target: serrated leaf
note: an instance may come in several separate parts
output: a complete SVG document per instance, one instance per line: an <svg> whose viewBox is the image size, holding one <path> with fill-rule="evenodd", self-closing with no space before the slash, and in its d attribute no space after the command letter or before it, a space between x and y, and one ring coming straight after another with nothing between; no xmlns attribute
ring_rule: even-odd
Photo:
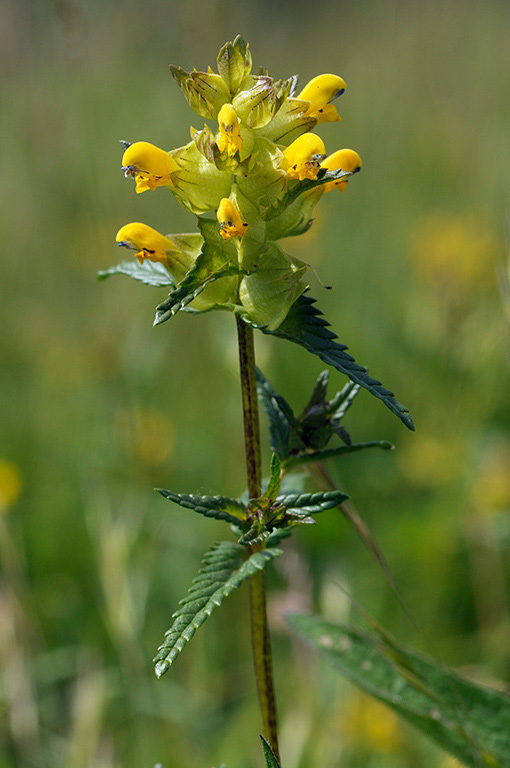
<svg viewBox="0 0 510 768"><path fill-rule="evenodd" d="M172 626L165 635L165 639L154 659L156 676L160 677L167 671L198 629L218 606L245 580L266 566L269 561L281 554L279 549L267 549L253 554L245 560L246 549L240 545L232 542L221 542L213 545L205 555L198 575L193 581L187 596L181 602L180 607L173 615L174 621Z"/></svg>
<svg viewBox="0 0 510 768"><path fill-rule="evenodd" d="M300 438L297 429L297 421L291 407L284 398L275 391L272 385L262 372L257 368L256 373L257 390L259 398L263 405L269 420L270 442L271 450L283 460L287 457L291 446L305 448Z"/></svg>
<svg viewBox="0 0 510 768"><path fill-rule="evenodd" d="M325 370L320 373L308 402L304 408L300 418L304 418L310 410L319 405L325 404L327 401L327 390L329 382L329 371Z"/></svg>
<svg viewBox="0 0 510 768"><path fill-rule="evenodd" d="M218 225L213 220L198 216L198 223L201 235L204 239L201 250L193 266L164 302L157 307L154 325L161 324L185 307L204 290L207 285L223 277L239 274L239 269L235 261L235 248L229 244L225 245L220 237Z"/></svg>
<svg viewBox="0 0 510 768"><path fill-rule="evenodd" d="M164 497L172 501L181 506L192 510L207 517L223 520L232 524L238 525L246 520L246 508L241 502L227 497L219 496L206 496L182 494L178 494L168 490L158 488L157 491Z"/></svg>
<svg viewBox="0 0 510 768"><path fill-rule="evenodd" d="M297 514L300 516L317 514L323 511L334 508L349 498L345 493L335 490L336 491L296 494L288 494L279 496L276 500L276 504L285 506L287 514L292 513Z"/></svg>
<svg viewBox="0 0 510 768"><path fill-rule="evenodd" d="M381 382L371 377L364 366L357 363L351 355L346 352L347 346L336 341L337 337L329 328L329 324L315 304L317 300L307 295L301 295L292 306L282 324L275 330L271 331L266 328L252 324L266 334L275 336L295 342L317 356L325 363L332 366L349 377L354 382L365 388L373 395L382 400L389 409L402 420L409 429L414 430L414 425L410 414L407 408L396 400L393 393L384 387ZM250 323L249 319L245 318L246 322Z"/></svg>
<svg viewBox="0 0 510 768"><path fill-rule="evenodd" d="M166 300L157 306L154 325L158 325L169 319L180 310L184 308L203 291L206 286L222 277L231 276L239 273L239 269L225 259L220 267L212 265L207 252L202 251L194 265L177 287L172 291Z"/></svg>
<svg viewBox="0 0 510 768"><path fill-rule="evenodd" d="M466 765L475 768L510 768L510 698L507 694L486 688L464 679L454 672L406 647L383 632L372 636L350 628L332 625L315 616L287 616L289 624L325 655L341 673L365 691L386 704Z"/></svg>
<svg viewBox="0 0 510 768"><path fill-rule="evenodd" d="M346 412L351 406L360 389L360 385L350 382L344 386L341 391L337 393L330 403L331 414L331 418L338 422L344 417Z"/></svg>
<svg viewBox="0 0 510 768"><path fill-rule="evenodd" d="M158 262L156 263L146 260L141 265L137 260L133 260L123 262L106 270L98 272L97 277L99 280L103 280L114 274L122 274L149 285L158 286L162 286L175 285L175 282L164 265Z"/></svg>
<svg viewBox="0 0 510 768"><path fill-rule="evenodd" d="M275 499L279 493L281 480L280 476L281 462L279 456L274 452L271 457L270 472L270 477L268 481L267 486L261 498L262 500Z"/></svg>
<svg viewBox="0 0 510 768"><path fill-rule="evenodd" d="M394 446L390 442L384 441L369 441L365 442L339 446L340 447L315 451L308 453L301 453L294 456L289 456L283 463L285 469L288 470L297 466L312 463L322 462L327 459L372 448L377 448L385 450L392 450Z"/></svg>
<svg viewBox="0 0 510 768"><path fill-rule="evenodd" d="M271 746L267 740L261 735L260 738L261 738L266 768L281 768Z"/></svg>

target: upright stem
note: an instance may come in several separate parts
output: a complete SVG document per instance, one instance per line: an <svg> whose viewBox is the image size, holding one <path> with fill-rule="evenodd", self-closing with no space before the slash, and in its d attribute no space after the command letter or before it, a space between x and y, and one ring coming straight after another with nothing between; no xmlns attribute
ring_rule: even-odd
<svg viewBox="0 0 510 768"><path fill-rule="evenodd" d="M250 608L252 647L259 702L261 709L264 735L271 745L278 760L279 756L277 733L277 719L269 632L267 622L265 573L263 570L250 577ZM243 407L245 442L248 488L250 498L258 498L261 493L261 470L258 404L256 384L253 329L236 315ZM254 545L250 548L253 553L261 547Z"/></svg>

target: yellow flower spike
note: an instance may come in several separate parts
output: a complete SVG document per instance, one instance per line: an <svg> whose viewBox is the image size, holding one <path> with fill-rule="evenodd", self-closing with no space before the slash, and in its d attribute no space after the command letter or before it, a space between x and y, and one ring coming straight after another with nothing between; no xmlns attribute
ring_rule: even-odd
<svg viewBox="0 0 510 768"><path fill-rule="evenodd" d="M232 237L243 236L247 230L248 224L243 222L238 210L228 198L223 198L220 202L217 212L217 217L220 227L220 234L225 241Z"/></svg>
<svg viewBox="0 0 510 768"><path fill-rule="evenodd" d="M167 152L147 142L142 141L131 144L125 151L122 160L122 168L126 177L131 176L135 178L136 184L136 192L140 193L148 189L153 190L157 187L172 184L171 174L178 170L178 166L172 159Z"/></svg>
<svg viewBox="0 0 510 768"><path fill-rule="evenodd" d="M126 247L136 251L135 256L142 265L145 259L147 259L153 262L160 262L166 265L168 264L167 251L178 251L171 240L149 226L139 222L135 222L123 226L118 232L116 236L117 245Z"/></svg>
<svg viewBox="0 0 510 768"><path fill-rule="evenodd" d="M287 147L283 153L283 158L280 167L286 172L289 177L301 180L308 179L315 180L320 167L321 162L325 157L326 153L324 143L320 137L312 133L305 133L300 136Z"/></svg>
<svg viewBox="0 0 510 768"><path fill-rule="evenodd" d="M321 163L321 167L325 168L329 171L337 170L341 170L349 172L353 174L357 172L361 169L362 163L361 159L358 153L350 149L343 149L337 151L328 157ZM342 193L347 186L348 178L342 178L335 181L325 183L325 193L334 189L339 189Z"/></svg>
<svg viewBox="0 0 510 768"><path fill-rule="evenodd" d="M219 136L216 142L220 152L225 152L231 157L242 148L242 140L240 134L240 122L236 112L231 104L224 104L221 108L218 114L219 132Z"/></svg>
<svg viewBox="0 0 510 768"><path fill-rule="evenodd" d="M330 74L322 74L312 79L302 90L297 96L297 99L310 102L310 106L302 113L306 116L317 118L318 123L339 121L341 119L336 109L330 102L342 94L346 87L344 80L338 76Z"/></svg>

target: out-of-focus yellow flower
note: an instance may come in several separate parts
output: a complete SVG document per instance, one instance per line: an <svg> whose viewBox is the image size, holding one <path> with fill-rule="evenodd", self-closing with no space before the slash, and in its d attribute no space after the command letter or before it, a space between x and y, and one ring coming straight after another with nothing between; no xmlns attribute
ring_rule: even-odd
<svg viewBox="0 0 510 768"><path fill-rule="evenodd" d="M221 152L225 152L231 157L242 148L242 141L239 129L239 119L235 110L231 104L224 104L218 114L219 132L219 136L217 140L217 145Z"/></svg>
<svg viewBox="0 0 510 768"><path fill-rule="evenodd" d="M178 170L178 167L167 152L147 142L141 141L132 144L125 150L122 160L122 168L126 177L131 176L136 180L136 192L140 193L149 189L153 190L159 186L172 185L171 175Z"/></svg>
<svg viewBox="0 0 510 768"><path fill-rule="evenodd" d="M147 259L153 262L160 262L164 264L168 262L167 252L177 250L171 241L166 237L147 225L139 222L135 222L123 226L118 232L116 236L117 245L126 247L136 251L135 256L142 265L145 259Z"/></svg>
<svg viewBox="0 0 510 768"><path fill-rule="evenodd" d="M7 508L17 501L21 493L22 485L22 476L18 467L12 462L6 460L0 459L0 511Z"/></svg>
<svg viewBox="0 0 510 768"><path fill-rule="evenodd" d="M506 442L496 440L486 451L481 461L481 465L475 477L471 490L471 498L476 508L484 512L491 512L498 510L510 509L510 445Z"/></svg>
<svg viewBox="0 0 510 768"><path fill-rule="evenodd" d="M225 241L232 237L243 237L249 224L243 222L239 212L232 202L227 198L223 198L218 206L217 217L220 227L220 234Z"/></svg>
<svg viewBox="0 0 510 768"><path fill-rule="evenodd" d="M409 441L406 451L402 451L398 459L401 472L409 481L418 486L425 487L440 487L451 484L463 474L466 454L466 446L461 439L437 434L420 432L413 441Z"/></svg>
<svg viewBox="0 0 510 768"><path fill-rule="evenodd" d="M311 133L305 133L292 142L289 147L284 150L283 157L280 167L285 171L290 178L295 178L301 180L307 179L316 180L318 172L321 166L321 162L325 156L325 145L321 138L315 134Z"/></svg>
<svg viewBox="0 0 510 768"><path fill-rule="evenodd" d="M319 123L339 121L341 118L336 109L330 102L345 92L346 85L344 81L341 77L330 74L322 74L312 79L302 90L297 97L300 100L310 102L310 105L303 114L310 117L314 117Z"/></svg>
<svg viewBox="0 0 510 768"><path fill-rule="evenodd" d="M391 753L398 749L402 742L400 724L397 716L391 709L369 696L362 693L355 693L343 720L343 728L346 738L356 744L361 745L377 753Z"/></svg>
<svg viewBox="0 0 510 768"><path fill-rule="evenodd" d="M349 172L353 174L361 170L362 162L358 153L350 149L342 149L335 152L329 156L321 163L321 167L325 168L329 171L340 170ZM338 188L340 192L344 192L348 182L348 178L342 178L335 181L325 183L325 192Z"/></svg>
<svg viewBox="0 0 510 768"><path fill-rule="evenodd" d="M419 275L427 283L453 293L458 298L460 292L478 292L481 287L490 288L496 286L496 258L502 250L501 245L484 217L474 212L466 212L459 215L441 211L432 213L418 221L413 233L411 242L412 254Z"/></svg>

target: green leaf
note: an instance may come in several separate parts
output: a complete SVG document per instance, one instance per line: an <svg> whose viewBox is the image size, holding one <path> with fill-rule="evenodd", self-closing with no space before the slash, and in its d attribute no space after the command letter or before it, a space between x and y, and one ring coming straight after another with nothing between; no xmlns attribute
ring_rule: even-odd
<svg viewBox="0 0 510 768"><path fill-rule="evenodd" d="M313 515L332 508L336 507L350 497L344 493L335 489L335 491L298 494L288 494L279 496L276 500L276 504L285 506L286 510L286 514L296 515L300 517L306 515Z"/></svg>
<svg viewBox="0 0 510 768"><path fill-rule="evenodd" d="M283 397L276 392L270 382L257 367L256 378L258 396L263 405L269 420L270 440L270 449L282 459L287 457L291 446L295 445L304 448L298 432L298 424L291 407Z"/></svg>
<svg viewBox="0 0 510 768"><path fill-rule="evenodd" d="M310 296L302 295L296 300L282 324L273 332L264 327L253 325L266 334L272 335L295 342L317 356L325 363L332 366L349 377L353 382L359 384L375 396L383 401L388 408L402 420L409 429L414 430L414 425L408 409L396 400L393 393L384 387L381 382L371 377L364 366L358 364L350 354L346 353L347 346L336 341L337 336L328 328L329 324L315 305L316 300ZM248 323L250 319L244 318Z"/></svg>
<svg viewBox="0 0 510 768"><path fill-rule="evenodd" d="M262 495L261 500L276 499L280 490L280 485L281 481L280 476L281 462L279 456L274 452L271 457L270 472L270 477L268 481L266 489Z"/></svg>
<svg viewBox="0 0 510 768"><path fill-rule="evenodd" d="M260 734L260 738L262 742L263 751L266 765L266 768L280 768L278 761L268 741Z"/></svg>
<svg viewBox="0 0 510 768"><path fill-rule="evenodd" d="M202 292L207 285L223 277L235 275L239 273L238 267L233 267L223 254L223 261L221 265L212 263L207 252L202 251L194 265L177 287L172 291L166 300L157 307L154 325L158 325L166 321L192 301Z"/></svg>
<svg viewBox="0 0 510 768"><path fill-rule="evenodd" d="M218 606L245 580L266 566L269 561L281 554L279 549L267 549L253 554L245 560L246 549L240 545L230 542L221 542L213 545L205 555L198 576L193 580L188 594L180 603L180 607L173 615L174 621L172 626L165 635L165 639L154 659L156 676L160 677L167 671L198 629Z"/></svg>
<svg viewBox="0 0 510 768"><path fill-rule="evenodd" d="M324 169L320 169L316 180L306 179L298 182L291 187L282 199L275 207L267 210L264 219L268 221L272 220L276 215L289 206L302 194L331 181L339 180L339 179L353 175L353 172L342 171L341 169L330 171Z"/></svg>
<svg viewBox="0 0 510 768"><path fill-rule="evenodd" d="M398 643L382 630L374 637L353 629L330 624L315 616L295 615L287 617L289 624L325 655L330 662L347 678L368 693L386 704L466 765L475 768L510 768L510 698L507 694L486 688L464 679L454 672Z"/></svg>
<svg viewBox="0 0 510 768"><path fill-rule="evenodd" d="M141 265L137 260L133 260L123 262L106 270L100 271L97 276L99 280L103 280L112 275L117 274L122 274L149 285L158 286L162 286L175 285L175 282L164 265L160 263L156 263L146 260Z"/></svg>
<svg viewBox="0 0 510 768"><path fill-rule="evenodd" d="M201 250L190 270L170 294L166 300L157 307L154 325L161 324L185 307L202 292L207 285L223 277L239 274L239 268L234 262L236 255L234 247L229 244L225 245L220 237L217 223L204 217L198 217L198 223L200 232L204 239Z"/></svg>
<svg viewBox="0 0 510 768"><path fill-rule="evenodd" d="M294 456L289 456L283 463L285 470L304 464L320 462L330 458L371 448L379 448L385 450L391 450L395 447L389 442L385 441L366 441L368 442L356 443L349 445L342 445L336 448L320 450L307 453L301 453Z"/></svg>
<svg viewBox="0 0 510 768"><path fill-rule="evenodd" d="M330 408L332 412L332 418L335 422L339 422L343 417L352 404L360 389L360 385L350 382L344 386L340 392L338 392L330 403Z"/></svg>
<svg viewBox="0 0 510 768"><path fill-rule="evenodd" d="M227 497L219 496L204 496L196 495L178 494L168 490L157 488L156 490L164 497L183 507L190 509L204 516L226 521L237 526L246 520L246 508L241 502Z"/></svg>

